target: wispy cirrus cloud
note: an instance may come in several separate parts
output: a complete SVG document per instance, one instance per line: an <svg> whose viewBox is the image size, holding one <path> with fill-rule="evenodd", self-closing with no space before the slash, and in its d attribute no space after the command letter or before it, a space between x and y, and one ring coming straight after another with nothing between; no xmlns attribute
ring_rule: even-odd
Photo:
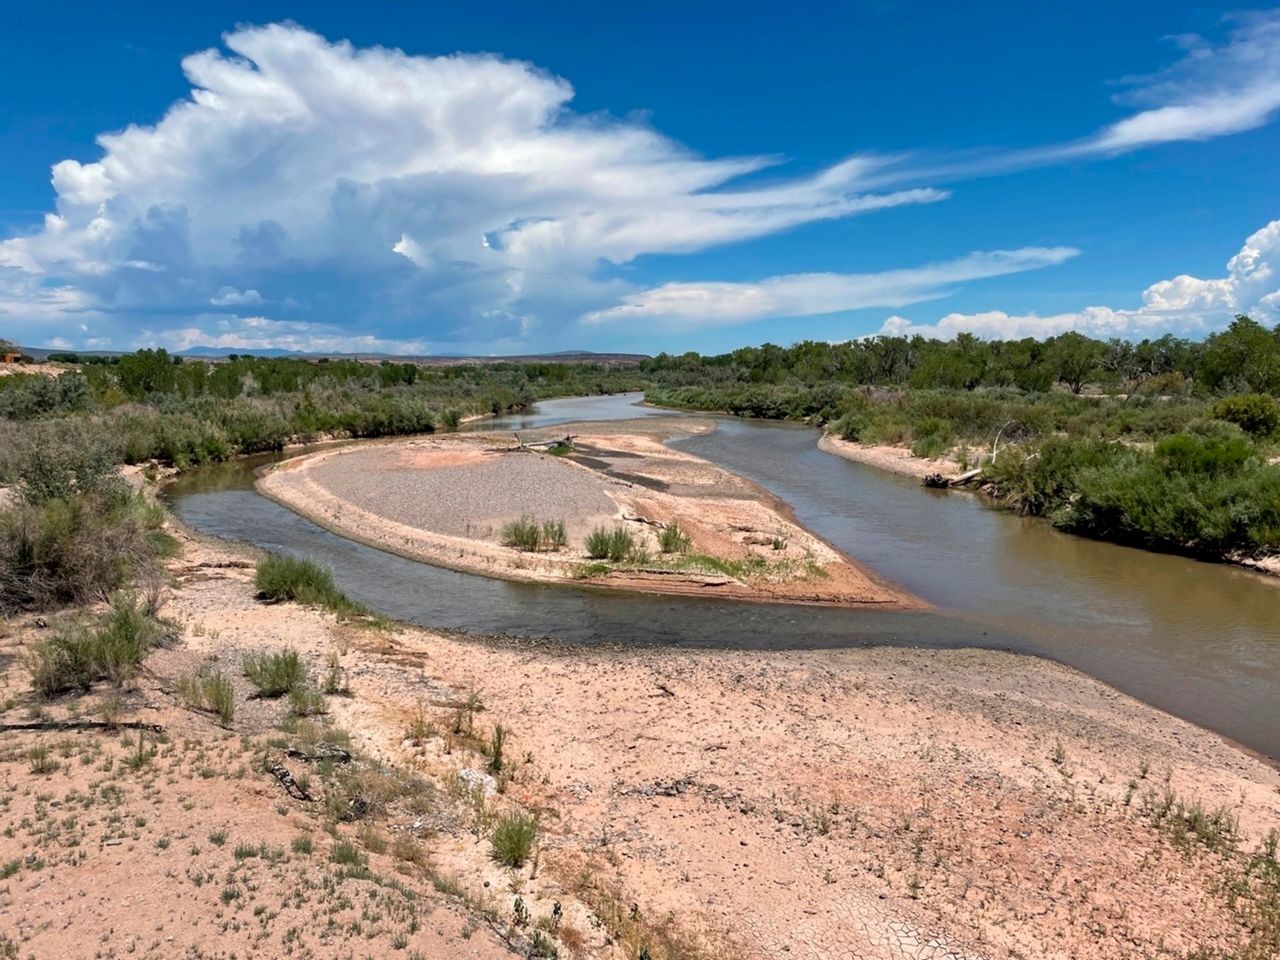
<svg viewBox="0 0 1280 960"><path fill-rule="evenodd" d="M1133 309L1117 309L1105 306L1090 306L1078 311L1048 315L1012 314L998 310L967 314L953 312L932 323L918 324L900 316L889 317L878 332L887 335L920 335L947 340L962 332L1003 339L1028 337L1043 338L1074 330L1098 337L1138 338L1172 332L1190 336L1220 328L1241 312L1264 322L1280 321L1280 220L1274 220L1248 237L1239 251L1228 261L1225 277L1203 279L1184 274L1152 284L1142 293L1143 306Z"/></svg>
<svg viewBox="0 0 1280 960"><path fill-rule="evenodd" d="M946 296L956 284L1054 266L1076 256L1080 251L1070 247L1036 248L975 252L961 258L915 268L857 274L818 273L778 276L751 283L671 283L626 296L621 304L586 314L582 319L587 326L638 321L657 322L663 329L677 331L746 323L763 319L820 315L873 307L898 307Z"/></svg>

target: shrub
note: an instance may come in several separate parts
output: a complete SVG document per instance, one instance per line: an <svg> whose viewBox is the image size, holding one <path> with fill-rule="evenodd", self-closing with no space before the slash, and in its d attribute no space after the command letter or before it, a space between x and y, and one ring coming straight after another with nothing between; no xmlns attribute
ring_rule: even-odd
<svg viewBox="0 0 1280 960"><path fill-rule="evenodd" d="M32 677L32 686L39 696L50 698L67 691L88 691L95 681L106 680L117 686L127 683L136 673L138 667L162 636L161 625L146 615L138 599L121 593L114 598L110 611L94 619L74 618L65 620L56 626L52 637L33 646L26 656L26 664Z"/></svg>
<svg viewBox="0 0 1280 960"><path fill-rule="evenodd" d="M636 544L630 532L620 527L616 527L611 530L603 527L597 527L589 533L585 541L585 545L588 556L593 559L605 559L615 563L621 562L633 553Z"/></svg>
<svg viewBox="0 0 1280 960"><path fill-rule="evenodd" d="M172 550L173 540L159 530L165 514L122 485L110 485L93 491L39 502L20 501L10 510L0 510L0 614L21 609L45 609L69 603L85 603L122 588L136 575L153 566L157 557Z"/></svg>
<svg viewBox="0 0 1280 960"><path fill-rule="evenodd" d="M273 698L283 696L306 683L306 671L297 652L290 648L276 652L258 654L254 653L246 654L243 660L243 673L256 689L258 697Z"/></svg>
<svg viewBox="0 0 1280 960"><path fill-rule="evenodd" d="M660 548L663 553L685 553L690 548L691 539L680 526L677 522L673 521L661 529L658 539Z"/></svg>
<svg viewBox="0 0 1280 960"><path fill-rule="evenodd" d="M1280 433L1280 403L1272 396L1265 394L1246 394L1223 398L1216 402L1211 409L1211 416L1217 419L1235 423L1250 435L1261 438L1268 438Z"/></svg>
<svg viewBox="0 0 1280 960"><path fill-rule="evenodd" d="M541 532L542 536L543 548L552 551L563 549L567 544L567 535L564 520L543 521Z"/></svg>
<svg viewBox="0 0 1280 960"><path fill-rule="evenodd" d="M233 721L235 708L234 689L231 679L216 667L181 677L178 682L178 690L191 708L199 710L206 710L216 714L224 727L229 727Z"/></svg>
<svg viewBox="0 0 1280 960"><path fill-rule="evenodd" d="M78 420L36 421L6 432L0 462L0 477L16 485L23 499L34 504L91 492L116 483L115 468L119 452L117 443L111 431Z"/></svg>
<svg viewBox="0 0 1280 960"><path fill-rule="evenodd" d="M255 572L255 584L261 598L274 601L291 601L324 608L342 617L366 615L365 608L349 599L336 585L330 570L309 559L275 554L270 554L258 563Z"/></svg>
<svg viewBox="0 0 1280 960"><path fill-rule="evenodd" d="M508 523L502 529L502 544L527 552L535 552L542 548L542 534L540 526L536 520L528 516L523 516Z"/></svg>
<svg viewBox="0 0 1280 960"><path fill-rule="evenodd" d="M294 717L306 717L324 714L328 712L327 702L323 693L315 688L304 683L293 687L289 690L290 712Z"/></svg>
<svg viewBox="0 0 1280 960"><path fill-rule="evenodd" d="M492 856L498 862L509 867L518 868L529 858L538 835L538 821L533 815L523 812L515 812L500 817L491 834Z"/></svg>
<svg viewBox="0 0 1280 960"><path fill-rule="evenodd" d="M503 544L525 552L552 551L562 549L567 543L567 536L564 522L560 520L545 520L540 523L534 518L526 515L505 525L502 531L502 540Z"/></svg>

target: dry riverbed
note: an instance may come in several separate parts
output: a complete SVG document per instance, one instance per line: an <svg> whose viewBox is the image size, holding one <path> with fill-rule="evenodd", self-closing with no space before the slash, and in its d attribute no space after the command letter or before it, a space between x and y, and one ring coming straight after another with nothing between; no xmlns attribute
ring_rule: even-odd
<svg viewBox="0 0 1280 960"><path fill-rule="evenodd" d="M422 438L356 445L310 454L273 465L258 482L259 491L337 533L421 561L496 577L779 602L910 608L923 603L878 578L793 521L784 505L755 485L700 458L666 447L661 441L675 429L645 424L645 432L604 432L604 426L578 425L558 429L576 434L571 445L557 454L535 444L558 436L546 430L514 438L489 434ZM566 542L536 549L514 547L506 536L508 525L522 519L563 524ZM584 542L597 528L624 530L634 545L627 555L606 559L591 556ZM689 537L682 549L663 552L659 532L674 524ZM684 420L677 428L684 432L707 429L705 422Z"/></svg>
<svg viewBox="0 0 1280 960"><path fill-rule="evenodd" d="M348 625L310 609L255 600L249 550L183 536L167 608L175 637L122 693L106 688L44 704L33 697L21 654L52 629L33 616L7 624L0 639L4 724L79 719L156 723L162 732L111 730L6 731L0 750L0 947L17 957L492 957L529 954L537 936L562 957L660 958L1169 957L1240 948L1249 938L1240 866L1189 829L1192 810L1223 811L1251 851L1280 820L1280 774L1204 731L1049 662L995 652L874 649L809 652L573 651L454 638L419 629L377 630ZM290 720L288 701L253 699L239 668L245 653L297 649L315 681L337 676L320 716ZM524 808L542 820L537 853L517 869L493 862L487 837L496 816ZM181 677L216 667L234 680L235 717L225 727L183 699ZM491 779L485 748L498 724L508 730L503 769ZM297 799L267 770L281 764L313 799ZM356 755L350 765L314 760L333 741Z"/></svg>

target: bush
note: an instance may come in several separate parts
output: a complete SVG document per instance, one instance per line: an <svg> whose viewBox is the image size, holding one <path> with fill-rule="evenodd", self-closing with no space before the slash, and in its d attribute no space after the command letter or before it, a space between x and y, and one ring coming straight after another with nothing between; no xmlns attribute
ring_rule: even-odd
<svg viewBox="0 0 1280 960"><path fill-rule="evenodd" d="M661 529L658 539L660 548L663 553L686 553L691 544L691 539L680 526L677 522L673 521Z"/></svg>
<svg viewBox="0 0 1280 960"><path fill-rule="evenodd" d="M503 544L525 552L552 551L561 549L568 543L564 522L560 520L550 520L539 522L532 517L526 515L505 525L502 531L502 540Z"/></svg>
<svg viewBox="0 0 1280 960"><path fill-rule="evenodd" d="M1221 399L1211 407L1211 416L1216 419L1235 423L1247 433L1258 438L1269 438L1280 433L1280 404L1274 397L1264 394L1245 394Z"/></svg>
<svg viewBox="0 0 1280 960"><path fill-rule="evenodd" d="M289 648L274 653L246 654L243 660L243 673L256 689L258 697L275 698L290 693L306 683L306 671L297 652Z"/></svg>
<svg viewBox="0 0 1280 960"><path fill-rule="evenodd" d="M516 812L501 816L491 834L492 856L498 862L509 867L518 868L529 858L538 835L538 820L533 816L524 812Z"/></svg>
<svg viewBox="0 0 1280 960"><path fill-rule="evenodd" d="M27 424L6 429L0 454L0 479L16 485L23 499L34 504L86 494L118 482L114 473L120 449L109 430L79 420L58 420Z"/></svg>
<svg viewBox="0 0 1280 960"><path fill-rule="evenodd" d="M309 559L275 554L270 554L256 565L255 584L261 598L274 601L290 601L321 607L343 617L367 615L365 608L349 599L336 585L330 570Z"/></svg>
<svg viewBox="0 0 1280 960"><path fill-rule="evenodd" d="M294 686L289 690L290 712L294 717L304 717L320 715L328 712L327 702L323 693L315 688L304 683Z"/></svg>
<svg viewBox="0 0 1280 960"><path fill-rule="evenodd" d="M585 545L588 556L593 559L605 559L615 563L621 562L635 551L635 542L630 532L617 526L611 530L603 527L597 527L589 533L585 541Z"/></svg>
<svg viewBox="0 0 1280 960"><path fill-rule="evenodd" d="M502 534L502 541L504 545L510 546L522 551L535 552L541 548L541 529L536 520L526 515L518 519L510 522L503 527Z"/></svg>
<svg viewBox="0 0 1280 960"><path fill-rule="evenodd" d="M178 690L191 708L199 710L206 710L216 714L224 727L229 727L233 721L235 708L234 689L232 682L220 669L203 669L199 672L182 677L178 682Z"/></svg>
<svg viewBox="0 0 1280 960"><path fill-rule="evenodd" d="M23 500L9 510L0 510L0 613L10 613L20 609L45 609L69 603L86 603L125 587L133 577L154 566L156 559L172 550L174 541L159 530L165 514L122 485L113 484L88 493L34 503Z"/></svg>
<svg viewBox="0 0 1280 960"><path fill-rule="evenodd" d="M52 637L35 645L27 654L26 664L31 675L33 688L41 697L50 698L67 691L88 691L95 681L106 680L121 687L136 674L138 666L160 640L162 633L160 625L146 614L141 603L133 596L120 594L115 597L108 612L91 620L76 618L64 621L57 626Z"/></svg>

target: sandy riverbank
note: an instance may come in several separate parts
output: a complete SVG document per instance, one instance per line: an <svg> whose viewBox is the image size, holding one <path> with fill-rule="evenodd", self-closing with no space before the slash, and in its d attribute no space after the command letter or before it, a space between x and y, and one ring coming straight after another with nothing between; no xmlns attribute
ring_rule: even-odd
<svg viewBox="0 0 1280 960"><path fill-rule="evenodd" d="M1166 794L1237 816L1247 849L1280 820L1280 773L1214 736L1054 663L996 652L875 649L804 652L572 651L471 642L409 627L394 633L357 629L293 604L264 605L253 598L251 553L184 535L168 608L179 639L151 656L136 688L114 703L106 690L43 707L47 717L112 715L163 724L166 740L139 770L130 766L133 747L117 733L7 733L0 764L6 818L17 829L0 839L0 864L17 864L0 886L0 924L25 956L282 954L286 947L316 957L349 957L351 936L360 936L359 955L500 957L507 928L524 937L561 906L561 956L634 960L637 935L661 958L983 957L1131 958L1238 948L1246 934L1224 898L1224 862L1195 841L1181 847L1152 824ZM315 677L338 665L351 689L327 700L334 722L382 764L423 777L412 808L394 806L362 823L327 822L324 803L292 800L259 765L258 752L299 739L272 729L289 711L285 703L251 699L237 668L245 652L296 648ZM483 808L540 810L544 836L537 860L513 871L491 862L473 798L458 793L459 772L482 784L485 759L475 751L497 723L509 729L510 778ZM236 681L237 714L229 734L183 705L177 678L202 665L222 665ZM0 721L26 720L34 708L20 654L49 631L31 618L10 625L0 643L7 695ZM369 873L343 871L336 863L340 841L362 848ZM470 694L484 707L468 717L475 733L454 735ZM398 858L389 841L414 837L414 858ZM535 920L511 929L517 896ZM412 921L392 878L415 897ZM658 933L687 952L659 949ZM287 760L300 778L307 764Z"/></svg>
<svg viewBox="0 0 1280 960"><path fill-rule="evenodd" d="M934 459L917 457L912 454L909 448L901 446L862 444L824 433L818 440L819 449L855 462L861 463L902 475L922 479L927 476L937 474L952 478L962 472L958 463L950 458Z"/></svg>
<svg viewBox="0 0 1280 960"><path fill-rule="evenodd" d="M875 576L793 521L784 505L753 484L695 456L666 447L661 441L674 427L577 425L521 434L525 442L576 433L572 451L565 456L520 446L515 439L489 434L420 438L339 448L284 461L267 470L257 484L262 493L341 535L421 561L501 578L779 602L912 607L924 604ZM564 523L567 542L553 549L522 550L505 543L504 527L523 517ZM624 560L603 564L589 556L584 543L592 529L624 529L635 541L635 552ZM686 551L663 554L658 531L674 523L691 538ZM677 428L684 432L707 429L703 422L686 420Z"/></svg>

